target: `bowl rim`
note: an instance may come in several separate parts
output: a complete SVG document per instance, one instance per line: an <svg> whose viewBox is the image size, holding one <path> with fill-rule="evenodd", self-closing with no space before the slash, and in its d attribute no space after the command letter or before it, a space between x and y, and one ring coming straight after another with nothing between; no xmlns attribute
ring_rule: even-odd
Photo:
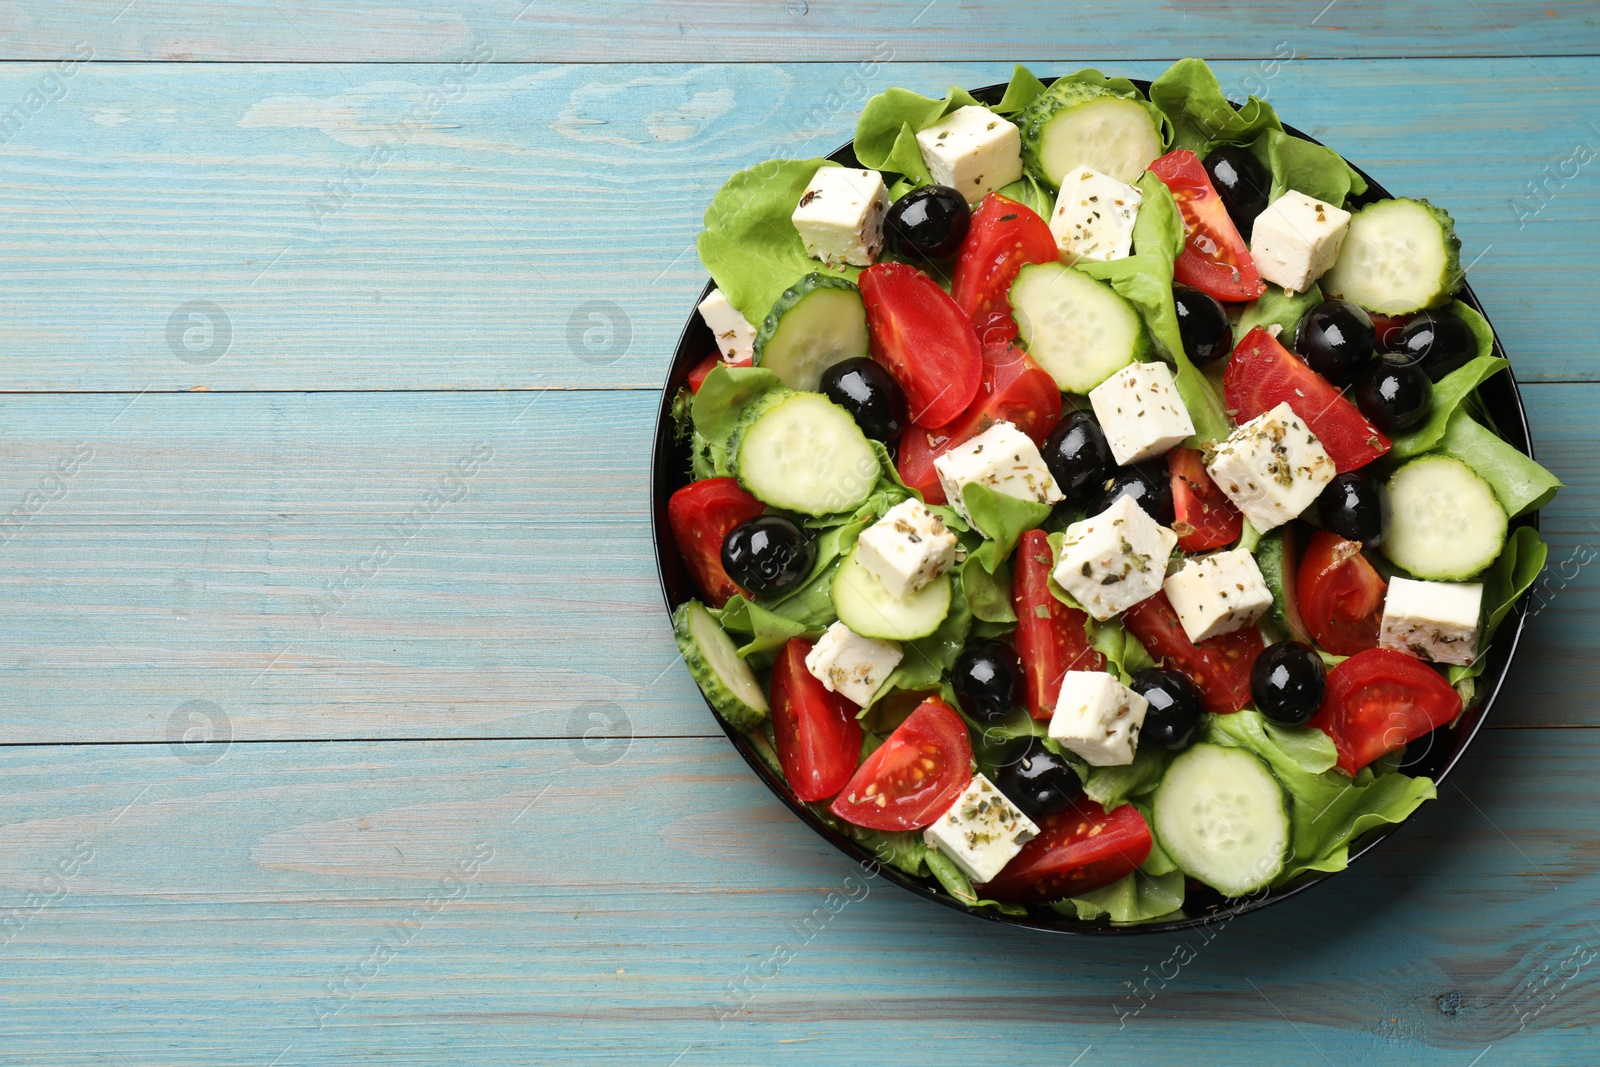
<svg viewBox="0 0 1600 1067"><path fill-rule="evenodd" d="M707 710L762 783L802 822L851 860L914 895L970 917L1007 926L1060 935L1083 936L1169 933L1196 929L1266 908L1324 883L1341 872L1310 872L1285 886L1241 898L1220 898L1191 915L1182 911L1177 918L1134 924L1113 924L1103 917L1094 920L1048 917L1033 908L1027 916L1012 916L962 903L935 886L878 860L868 849L828 826L792 796L759 756L748 739L719 716L706 701ZM651 527L657 577L669 618L684 598L674 599L669 572L678 555L665 515L667 497L684 479L673 414L674 402L691 369L712 347L693 343L706 330L692 308L669 365L657 412L650 467ZM1501 691L1523 634L1531 589L1520 596L1490 646L1494 660L1479 679L1479 693L1454 725L1439 728L1452 731L1453 746L1430 774L1436 786L1450 774L1475 739ZM1515 420L1494 419L1503 439L1531 458L1535 458L1524 402L1509 363L1478 387L1505 394L1500 403ZM1399 823L1382 825L1362 835L1350 849L1346 869L1412 821L1412 816ZM1368 184L1365 200L1389 198L1391 194L1359 166L1348 163ZM968 91L982 103L998 102L1007 83L996 83ZM1455 298L1489 319L1466 278ZM852 138L826 156L830 160L856 166ZM1539 529L1538 510L1513 519L1512 526ZM1285 123L1284 132L1321 146L1321 141ZM1499 334L1491 323L1494 355L1506 358ZM1148 98L1149 80L1130 79ZM702 300L716 285L709 280L700 293ZM1055 77L1039 79L1048 87Z"/></svg>

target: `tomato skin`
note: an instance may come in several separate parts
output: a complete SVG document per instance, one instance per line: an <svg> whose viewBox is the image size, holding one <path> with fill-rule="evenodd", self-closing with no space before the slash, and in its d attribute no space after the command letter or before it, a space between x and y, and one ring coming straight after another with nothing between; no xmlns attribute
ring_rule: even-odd
<svg viewBox="0 0 1600 1067"><path fill-rule="evenodd" d="M730 362L723 359L719 353L714 352L693 367L688 376L688 383L692 393L697 393L707 376L719 365L725 365L731 367L748 367L753 365L753 358L742 358Z"/></svg>
<svg viewBox="0 0 1600 1067"><path fill-rule="evenodd" d="M940 427L955 419L970 405L981 384L983 366L977 333L961 308L925 273L906 264L882 263L864 270L857 280L866 309L872 357L890 372L906 394L912 422L927 427Z"/></svg>
<svg viewBox="0 0 1600 1067"><path fill-rule="evenodd" d="M1158 661L1165 661L1189 676L1202 691L1207 711L1213 714L1230 714L1252 703L1250 673L1256 659L1266 646L1257 628L1248 626L1221 636L1209 638L1197 645L1190 641L1165 593L1159 592L1124 612L1122 619L1124 625Z"/></svg>
<svg viewBox="0 0 1600 1067"><path fill-rule="evenodd" d="M1188 531L1180 534L1178 545L1185 553L1197 553L1235 543L1243 533L1243 515L1216 485L1205 469L1203 454L1198 450L1179 446L1166 453L1175 511L1175 531L1186 526Z"/></svg>
<svg viewBox="0 0 1600 1067"><path fill-rule="evenodd" d="M727 574L721 563L721 546L729 531L741 523L764 513L765 505L741 488L733 477L723 477L694 482L677 490L668 502L668 524L685 565L696 585L712 607L722 607L733 595L746 593Z"/></svg>
<svg viewBox="0 0 1600 1067"><path fill-rule="evenodd" d="M1296 573L1296 596L1302 620L1316 643L1334 655L1349 656L1377 646L1387 584L1361 553L1361 545L1326 531L1317 531L1310 539Z"/></svg>
<svg viewBox="0 0 1600 1067"><path fill-rule="evenodd" d="M1027 707L1032 717L1047 719L1052 716L1064 674L1069 670L1098 671L1105 669L1105 658L1091 644L1086 632L1087 614L1056 599L1047 588L1052 558L1046 531L1033 530L1022 533L1013 564L1012 603L1019 623L1014 637L1015 649L1024 666ZM1044 617L1040 617L1039 608L1047 609Z"/></svg>
<svg viewBox="0 0 1600 1067"><path fill-rule="evenodd" d="M1154 843L1148 825L1133 804L1124 804L1109 813L1085 795L1065 810L1040 820L1041 833L1027 844L993 881L977 887L985 897L1003 901L1045 903L1078 895L1111 884L1137 868L1148 856Z"/></svg>
<svg viewBox="0 0 1600 1067"><path fill-rule="evenodd" d="M1200 289L1222 302L1246 302L1264 294L1266 288L1243 240L1218 195L1200 159L1191 150L1177 149L1151 163L1149 168L1172 193L1184 220L1185 245L1174 265L1174 281Z"/></svg>
<svg viewBox="0 0 1600 1067"><path fill-rule="evenodd" d="M1025 205L995 193L986 195L973 215L955 266L951 290L952 298L968 315L984 345L1011 340L1019 334L1009 299L1009 288L1023 265L1052 262L1059 258L1059 247L1045 220Z"/></svg>
<svg viewBox="0 0 1600 1067"><path fill-rule="evenodd" d="M855 705L843 696L830 691L806 669L805 659L815 643L796 637L782 648L772 670L770 700L776 750L791 792L802 801L820 801L833 797L846 785L858 766L863 736Z"/></svg>
<svg viewBox="0 0 1600 1067"><path fill-rule="evenodd" d="M1369 312L1374 325L1375 333L1375 343L1380 351L1386 351L1414 316L1410 315L1402 316L1387 316Z"/></svg>
<svg viewBox="0 0 1600 1067"><path fill-rule="evenodd" d="M1358 408L1334 386L1285 348L1261 326L1250 331L1233 350L1224 377L1224 391L1228 409L1236 412L1235 421L1241 425L1285 401L1318 439L1341 474L1365 466L1389 451L1393 443L1364 417Z"/></svg>
<svg viewBox="0 0 1600 1067"><path fill-rule="evenodd" d="M904 831L927 826L949 809L971 781L971 741L963 720L941 700L933 697L923 702L859 767L829 808L836 816L855 825L878 830Z"/></svg>
<svg viewBox="0 0 1600 1067"><path fill-rule="evenodd" d="M1340 770L1352 775L1381 756L1453 721L1463 711L1460 696L1445 678L1422 661L1393 650L1369 649L1351 657L1329 671L1322 707L1308 725L1322 730L1335 742Z"/></svg>

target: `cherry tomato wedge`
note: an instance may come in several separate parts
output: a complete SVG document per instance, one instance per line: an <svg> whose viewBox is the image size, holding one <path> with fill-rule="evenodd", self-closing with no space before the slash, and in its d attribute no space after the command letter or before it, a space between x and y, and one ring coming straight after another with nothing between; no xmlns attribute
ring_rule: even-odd
<svg viewBox="0 0 1600 1067"><path fill-rule="evenodd" d="M1462 711L1461 697L1445 678L1422 661L1394 650L1370 649L1350 657L1328 673L1323 704L1309 725L1321 729L1333 740L1338 754L1338 767L1352 775L1376 759L1454 720Z"/></svg>
<svg viewBox="0 0 1600 1067"><path fill-rule="evenodd" d="M1315 643L1334 655L1349 656L1377 646L1387 584L1361 553L1361 545L1323 530L1312 535L1296 572L1296 596L1301 617Z"/></svg>
<svg viewBox="0 0 1600 1067"><path fill-rule="evenodd" d="M972 750L965 724L956 713L939 699L928 699L916 709L855 772L829 809L842 820L870 829L902 831L928 826L947 810L970 783Z"/></svg>
<svg viewBox="0 0 1600 1067"><path fill-rule="evenodd" d="M1029 841L993 881L976 887L984 897L1005 901L1045 903L1071 897L1111 884L1134 870L1147 859L1152 847L1152 836L1144 819L1132 804L1124 804L1109 813L1088 797L1082 797L1069 808L1040 820L1040 835Z"/></svg>
<svg viewBox="0 0 1600 1067"><path fill-rule="evenodd" d="M1256 299L1266 288L1244 242L1217 193L1202 162L1194 152L1178 148L1153 162L1149 168L1171 191L1182 216L1185 230L1185 245L1174 265L1174 281L1200 289L1222 302L1242 302Z"/></svg>
<svg viewBox="0 0 1600 1067"><path fill-rule="evenodd" d="M753 359L744 357L734 361L724 361L719 353L714 352L692 368L688 376L688 383L692 393L697 393L707 376L720 364L725 364L730 367L748 367L753 365Z"/></svg>
<svg viewBox="0 0 1600 1067"><path fill-rule="evenodd" d="M1250 675L1255 661L1266 646L1258 630L1248 626L1230 633L1207 639L1197 645L1188 639L1173 608L1164 592L1157 593L1124 612L1122 619L1124 625L1145 647L1152 657L1175 667L1190 677L1201 690L1207 711L1213 714L1226 714L1238 711L1252 702Z"/></svg>
<svg viewBox="0 0 1600 1067"><path fill-rule="evenodd" d="M766 506L739 486L735 478L725 477L694 482L676 491L668 502L668 523L681 556L695 584L713 607L722 607L733 595L745 593L727 574L721 562L722 545L729 531L739 524L763 513Z"/></svg>
<svg viewBox="0 0 1600 1067"><path fill-rule="evenodd" d="M1242 514L1220 490L1205 469L1203 453L1195 449L1177 447L1166 453L1175 513L1174 530L1179 533L1178 545L1185 553L1198 553L1231 544L1241 538L1243 526Z"/></svg>
<svg viewBox="0 0 1600 1067"><path fill-rule="evenodd" d="M1375 343L1380 351L1388 350L1393 342L1413 317L1409 315L1397 317L1368 312L1374 324L1375 334Z"/></svg>
<svg viewBox="0 0 1600 1067"><path fill-rule="evenodd" d="M1105 669L1105 658L1092 646L1086 632L1087 614L1060 602L1049 592L1048 579L1051 568L1051 551L1045 530L1031 530L1021 534L1013 566L1012 601L1018 624L1013 643L1024 668L1027 708L1034 718L1051 718L1064 674L1069 670L1098 671Z"/></svg>
<svg viewBox="0 0 1600 1067"><path fill-rule="evenodd" d="M1318 439L1340 473L1365 466L1390 450L1392 442L1364 417L1358 408L1334 386L1285 348L1261 326L1250 331L1233 350L1223 379L1227 407L1235 412L1235 421L1241 425L1285 401Z"/></svg>
<svg viewBox="0 0 1600 1067"><path fill-rule="evenodd" d="M977 334L966 314L926 273L905 264L886 263L867 268L857 280L866 309L872 357L888 369L907 396L912 423L937 428L956 419L971 403L981 384L983 367Z"/></svg>
<svg viewBox="0 0 1600 1067"><path fill-rule="evenodd" d="M801 638L792 638L781 650L772 670L770 700L776 750L788 784L795 797L804 801L821 801L832 797L845 787L858 766L864 730L857 718L858 708L846 698L827 689L806 667L805 660L814 643Z"/></svg>
<svg viewBox="0 0 1600 1067"><path fill-rule="evenodd" d="M951 291L952 299L966 312L983 344L1010 340L1019 335L1009 300L1009 288L1023 265L1050 262L1059 259L1059 247L1045 220L1025 205L992 192L983 198L972 219L955 266Z"/></svg>

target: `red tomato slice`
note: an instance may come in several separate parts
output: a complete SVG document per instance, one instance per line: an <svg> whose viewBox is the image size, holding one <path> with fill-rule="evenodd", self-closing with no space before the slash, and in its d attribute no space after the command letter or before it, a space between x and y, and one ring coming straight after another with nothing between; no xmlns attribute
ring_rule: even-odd
<svg viewBox="0 0 1600 1067"><path fill-rule="evenodd" d="M676 491L668 502L668 523L681 556L694 582L712 607L722 607L733 595L746 593L726 574L721 561L721 547L728 533L736 526L763 513L766 506L741 488L733 477L724 477L694 482Z"/></svg>
<svg viewBox="0 0 1600 1067"><path fill-rule="evenodd" d="M801 638L793 638L782 648L772 670L770 700L776 750L791 792L802 801L820 801L833 797L845 786L858 766L864 731L857 717L857 707L842 695L831 692L806 669L805 660L814 643Z"/></svg>
<svg viewBox="0 0 1600 1067"><path fill-rule="evenodd" d="M1045 220L1024 205L995 193L987 194L973 215L955 267L950 296L967 313L983 344L1007 341L1019 335L1009 300L1009 288L1023 265L1056 261L1059 257L1059 247Z"/></svg>
<svg viewBox="0 0 1600 1067"><path fill-rule="evenodd" d="M1242 536L1243 520L1240 512L1215 484L1205 469L1203 453L1194 449L1178 447L1166 453L1175 512L1174 530L1180 534L1178 545L1185 553L1198 553L1231 544Z"/></svg>
<svg viewBox="0 0 1600 1067"><path fill-rule="evenodd" d="M1189 640L1165 592L1159 592L1124 612L1122 618L1123 624L1145 647L1152 657L1167 662L1189 676L1201 690L1208 713L1223 714L1234 713L1252 702L1250 675L1254 662L1266 646L1257 628L1248 627L1195 644Z"/></svg>
<svg viewBox="0 0 1600 1067"><path fill-rule="evenodd" d="M728 367L748 367L753 365L753 358L743 358L730 362L724 361L719 352L714 352L692 368L688 376L688 383L692 393L697 393L705 379L716 366L726 363Z"/></svg>
<svg viewBox="0 0 1600 1067"><path fill-rule="evenodd" d="M924 701L858 769L829 808L834 814L852 824L878 830L903 831L927 826L949 809L971 781L972 748L965 724L953 710L937 698Z"/></svg>
<svg viewBox="0 0 1600 1067"><path fill-rule="evenodd" d="M866 309L872 357L889 370L906 394L912 423L937 428L956 419L971 403L981 384L983 367L977 334L965 313L926 273L905 264L881 263L861 273L858 282Z"/></svg>
<svg viewBox="0 0 1600 1067"><path fill-rule="evenodd" d="M1262 327L1256 327L1239 342L1229 360L1223 381L1226 403L1240 425L1285 401L1314 434L1335 463L1338 473L1359 469L1390 450L1392 441L1371 424L1339 390L1284 347Z"/></svg>
<svg viewBox="0 0 1600 1067"><path fill-rule="evenodd" d="M1377 646L1387 584L1361 553L1361 545L1323 530L1312 535L1296 574L1296 594L1302 620L1316 643L1334 655L1349 656Z"/></svg>
<svg viewBox="0 0 1600 1067"><path fill-rule="evenodd" d="M1340 663L1328 675L1323 704L1310 725L1322 730L1335 742L1339 768L1352 775L1376 759L1454 720L1462 711L1461 697L1445 678L1423 662L1401 652L1369 648Z"/></svg>
<svg viewBox="0 0 1600 1067"><path fill-rule="evenodd" d="M1179 148L1156 160L1149 168L1170 190L1182 215L1185 232L1185 245L1174 265L1174 281L1200 289L1223 302L1245 302L1259 297L1266 290L1245 243L1220 200L1200 159L1191 151Z"/></svg>
<svg viewBox="0 0 1600 1067"><path fill-rule="evenodd" d="M1369 312L1374 325L1376 345L1381 350L1388 350L1391 344L1414 316L1386 316Z"/></svg>
<svg viewBox="0 0 1600 1067"><path fill-rule="evenodd" d="M1152 847L1152 837L1146 822L1134 806L1126 803L1109 813L1093 800L1083 796L1071 807L1041 820L1041 834L1029 841L992 882L976 887L984 897L1005 901L1046 903L1082 894L1118 881L1145 861Z"/></svg>
<svg viewBox="0 0 1600 1067"><path fill-rule="evenodd" d="M1046 531L1033 530L1022 533L1016 553L1012 585L1013 609L1019 621L1013 642L1024 667L1028 709L1033 718L1051 718L1064 674L1069 670L1098 671L1105 669L1104 656L1092 647L1086 632L1087 614L1060 602L1049 592L1048 579L1051 568L1051 552Z"/></svg>

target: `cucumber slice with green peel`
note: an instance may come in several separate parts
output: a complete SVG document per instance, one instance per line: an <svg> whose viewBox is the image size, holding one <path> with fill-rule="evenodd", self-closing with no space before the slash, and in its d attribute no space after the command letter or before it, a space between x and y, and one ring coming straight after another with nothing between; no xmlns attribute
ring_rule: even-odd
<svg viewBox="0 0 1600 1067"><path fill-rule="evenodd" d="M1060 390L1084 395L1122 368L1141 359L1149 350L1149 339L1136 308L1110 286L1060 262L1024 265L1008 292L1021 339L1031 357L1054 379Z"/></svg>
<svg viewBox="0 0 1600 1067"><path fill-rule="evenodd" d="M1182 871L1228 896L1237 897L1265 888L1282 871L1290 842L1289 800L1263 760L1243 749L1200 743L1181 754L1170 764L1153 797L1152 828L1166 853Z"/></svg>
<svg viewBox="0 0 1600 1067"><path fill-rule="evenodd" d="M1155 159L1162 155L1162 135L1155 119L1143 102L1117 95L1112 89L1061 80L1033 101L1018 119L1025 165L1033 175L1058 189L1065 174L1083 165L1132 185Z"/></svg>
<svg viewBox="0 0 1600 1067"><path fill-rule="evenodd" d="M854 550L839 564L831 589L835 610L842 622L859 636L898 641L907 641L932 634L948 615L953 592L948 575L941 575L919 590L902 599L894 597L875 576L858 564Z"/></svg>
<svg viewBox="0 0 1600 1067"><path fill-rule="evenodd" d="M736 645L701 602L691 600L680 606L673 615L675 638L691 675L716 712L737 729L747 731L759 725L768 715L768 702L759 682L748 664L738 656Z"/></svg>
<svg viewBox="0 0 1600 1067"><path fill-rule="evenodd" d="M1446 304L1461 286L1460 243L1449 214L1424 200L1399 199L1374 202L1354 214L1334 265L1320 281L1325 294L1342 297L1383 315L1400 315Z"/></svg>
<svg viewBox="0 0 1600 1067"><path fill-rule="evenodd" d="M751 406L732 435L728 450L735 475L745 489L769 506L815 516L851 511L865 501L881 474L877 454L850 414L819 394L776 389Z"/></svg>
<svg viewBox="0 0 1600 1067"><path fill-rule="evenodd" d="M841 361L869 355L869 338L863 301L856 286L843 279L813 272L783 292L762 324L754 343L755 364L774 372L791 390L816 391L823 371Z"/></svg>
<svg viewBox="0 0 1600 1067"><path fill-rule="evenodd" d="M1254 552L1254 556L1265 583L1274 598L1268 617L1281 633L1294 640L1310 645L1314 643L1303 621L1298 608L1296 582L1299 554L1298 538L1291 522L1262 536Z"/></svg>
<svg viewBox="0 0 1600 1067"><path fill-rule="evenodd" d="M1455 581L1472 579L1492 564L1502 551L1508 532L1508 519L1489 484L1467 464L1445 455L1425 455L1403 465L1390 476L1386 487L1390 513L1390 525L1380 547L1384 555L1398 567L1421 579Z"/></svg>

